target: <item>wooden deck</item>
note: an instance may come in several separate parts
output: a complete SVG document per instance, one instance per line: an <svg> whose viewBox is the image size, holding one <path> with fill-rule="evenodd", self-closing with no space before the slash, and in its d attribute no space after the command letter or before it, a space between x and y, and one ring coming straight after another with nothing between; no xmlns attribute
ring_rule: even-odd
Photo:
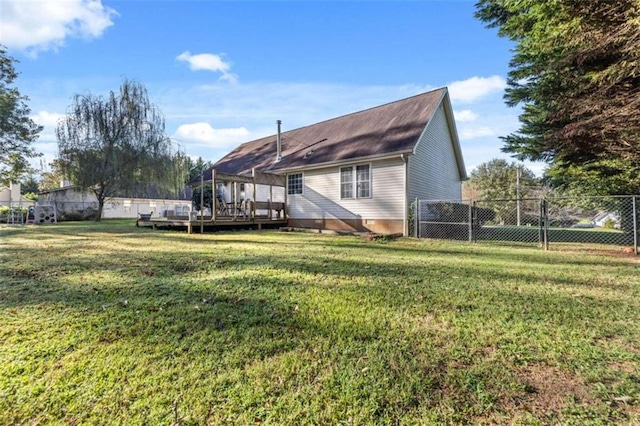
<svg viewBox="0 0 640 426"><path fill-rule="evenodd" d="M197 216L201 212L191 212L189 216L171 216L164 218L153 218L151 214L139 214L139 218L136 222L136 227L147 227L157 229L186 229L188 233L231 229L249 228L260 229L264 227L280 227L288 225L286 180L285 176L265 173L252 169L251 175L237 175L218 172L211 168L211 176L205 180L202 173L200 182L191 186L201 187L200 203L194 203L205 207L203 211L212 215L206 216ZM210 185L212 206L206 206L204 198L204 191L205 185ZM274 187L281 188L285 199L277 200L278 196L274 192ZM226 195L218 193L218 185L227 188L230 193ZM261 192L262 199L258 199L258 193L257 189L259 185L269 189ZM247 183L251 192L244 193Z"/></svg>
<svg viewBox="0 0 640 426"><path fill-rule="evenodd" d="M191 220L187 217L157 218L147 219L139 219L135 222L137 227L146 227L156 229L168 229L185 230L189 233L197 232L214 231L226 229L235 229L248 228L257 229L285 226L287 225L287 219L283 218L255 217L256 218L228 217L219 217L214 220L210 217L205 216L201 219L200 217Z"/></svg>

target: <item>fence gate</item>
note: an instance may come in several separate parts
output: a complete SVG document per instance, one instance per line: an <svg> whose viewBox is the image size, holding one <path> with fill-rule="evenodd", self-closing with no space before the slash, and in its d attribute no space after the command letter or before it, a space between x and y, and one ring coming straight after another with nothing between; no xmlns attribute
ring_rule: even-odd
<svg viewBox="0 0 640 426"><path fill-rule="evenodd" d="M415 228L414 233L418 238L448 239L452 240L473 241L474 236L473 225L476 220L473 216L474 212L473 206L463 201L454 202L450 201L416 200L413 215Z"/></svg>

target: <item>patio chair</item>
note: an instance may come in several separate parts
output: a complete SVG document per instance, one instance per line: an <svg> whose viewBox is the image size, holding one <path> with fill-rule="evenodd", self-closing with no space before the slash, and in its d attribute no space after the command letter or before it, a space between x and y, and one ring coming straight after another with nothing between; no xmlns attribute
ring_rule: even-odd
<svg viewBox="0 0 640 426"><path fill-rule="evenodd" d="M223 216L228 216L229 212L227 204L224 200L218 197L216 197L216 210L218 215Z"/></svg>

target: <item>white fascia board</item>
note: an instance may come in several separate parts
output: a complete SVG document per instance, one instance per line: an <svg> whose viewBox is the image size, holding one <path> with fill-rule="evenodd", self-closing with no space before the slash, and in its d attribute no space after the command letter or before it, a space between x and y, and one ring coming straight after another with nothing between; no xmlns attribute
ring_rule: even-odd
<svg viewBox="0 0 640 426"><path fill-rule="evenodd" d="M412 150L408 150L404 151L401 151L379 155L368 156L329 162L315 164L308 166L300 166L276 170L269 173L284 174L292 172L320 169L330 167L335 167L347 164L351 164L396 158L400 158L401 155L406 154L413 154Z"/></svg>

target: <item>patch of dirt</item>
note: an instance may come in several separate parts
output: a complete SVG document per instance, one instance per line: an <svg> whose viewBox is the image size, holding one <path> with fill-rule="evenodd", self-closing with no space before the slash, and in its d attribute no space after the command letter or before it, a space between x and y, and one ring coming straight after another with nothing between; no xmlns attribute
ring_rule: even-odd
<svg viewBox="0 0 640 426"><path fill-rule="evenodd" d="M637 364L630 361L622 361L618 362L614 362L610 364L610 368L630 375L634 375L638 374L638 368Z"/></svg>
<svg viewBox="0 0 640 426"><path fill-rule="evenodd" d="M585 406L597 403L596 399L590 395L589 388L581 378L570 374L551 366L541 365L530 365L516 372L516 376L525 383L526 393L515 401L515 407L504 407L508 410L514 409L527 411L539 418L552 413L557 416L568 406L574 404L580 404Z"/></svg>
<svg viewBox="0 0 640 426"><path fill-rule="evenodd" d="M636 355L640 355L640 351L637 346L634 345L617 336L611 336L607 337L595 338L594 342L607 348L612 346L616 346Z"/></svg>
<svg viewBox="0 0 640 426"><path fill-rule="evenodd" d="M596 248L568 247L562 246L560 247L552 247L560 251L570 253L577 253L607 257L623 258L633 263L640 263L640 255L635 255L634 252L633 247L624 247L622 248L615 246L603 248Z"/></svg>

